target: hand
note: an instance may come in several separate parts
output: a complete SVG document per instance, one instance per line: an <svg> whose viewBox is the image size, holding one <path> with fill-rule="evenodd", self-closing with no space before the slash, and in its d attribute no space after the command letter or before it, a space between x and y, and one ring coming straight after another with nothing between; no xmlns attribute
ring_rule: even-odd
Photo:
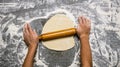
<svg viewBox="0 0 120 67"><path fill-rule="evenodd" d="M38 36L36 32L35 33L35 29L34 32L31 27L27 22L24 26L23 33L24 40L27 46L30 47L37 47L38 43L39 39L38 41Z"/></svg>
<svg viewBox="0 0 120 67"><path fill-rule="evenodd" d="M78 20L79 24L78 25L77 31L78 35L80 38L84 36L88 36L89 38L91 24L90 21L91 20L87 20L89 19L83 17L79 17Z"/></svg>

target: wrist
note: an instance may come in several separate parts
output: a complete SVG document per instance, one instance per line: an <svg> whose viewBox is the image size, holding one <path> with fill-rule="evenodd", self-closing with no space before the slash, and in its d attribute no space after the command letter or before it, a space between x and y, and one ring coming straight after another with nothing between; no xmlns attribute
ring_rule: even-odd
<svg viewBox="0 0 120 67"><path fill-rule="evenodd" d="M37 48L37 44L30 44L28 48L29 49L36 49Z"/></svg>
<svg viewBox="0 0 120 67"><path fill-rule="evenodd" d="M80 39L83 38L89 38L89 34L81 34L79 37Z"/></svg>

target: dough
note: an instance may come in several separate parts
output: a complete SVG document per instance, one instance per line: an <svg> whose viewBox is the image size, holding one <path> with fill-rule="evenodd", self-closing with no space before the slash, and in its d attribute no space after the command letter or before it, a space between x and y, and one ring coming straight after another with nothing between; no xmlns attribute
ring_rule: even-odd
<svg viewBox="0 0 120 67"><path fill-rule="evenodd" d="M43 29L42 33L44 33L56 31L66 29L75 27L74 26L74 25L71 19L66 16L67 15L61 14L57 14L55 15L48 20L44 26ZM60 38L46 41L42 41L42 44L49 49L60 51L68 50L69 49L73 47L74 47L75 44L73 36L69 36L71 37Z"/></svg>

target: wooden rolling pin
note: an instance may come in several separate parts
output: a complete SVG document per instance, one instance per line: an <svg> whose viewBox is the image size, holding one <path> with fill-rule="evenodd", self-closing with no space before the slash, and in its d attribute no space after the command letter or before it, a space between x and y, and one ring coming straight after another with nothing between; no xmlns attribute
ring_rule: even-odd
<svg viewBox="0 0 120 67"><path fill-rule="evenodd" d="M45 33L38 36L39 40L43 40L44 41L53 39L65 37L75 35L76 33L76 29L74 28L70 28L68 29L60 30L58 31Z"/></svg>

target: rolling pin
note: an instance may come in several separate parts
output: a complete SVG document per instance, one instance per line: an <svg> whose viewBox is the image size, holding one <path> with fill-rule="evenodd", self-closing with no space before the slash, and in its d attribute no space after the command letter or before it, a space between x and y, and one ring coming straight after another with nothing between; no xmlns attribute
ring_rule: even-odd
<svg viewBox="0 0 120 67"><path fill-rule="evenodd" d="M76 34L76 29L74 28L68 28L70 29L66 29L52 32L45 33L38 36L39 40L44 40L42 41L50 40L58 38L66 37L71 36Z"/></svg>

